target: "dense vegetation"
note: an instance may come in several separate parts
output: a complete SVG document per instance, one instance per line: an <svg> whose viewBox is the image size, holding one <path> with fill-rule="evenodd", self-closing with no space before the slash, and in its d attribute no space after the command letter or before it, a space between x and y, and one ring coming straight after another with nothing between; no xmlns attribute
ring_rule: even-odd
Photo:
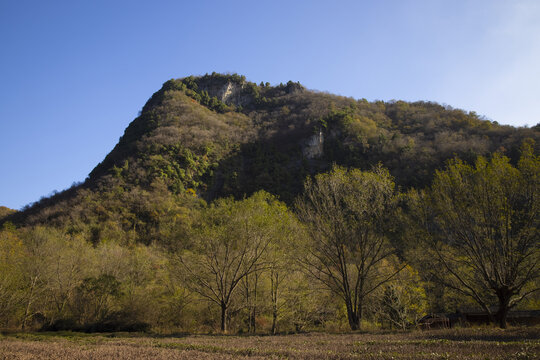
<svg viewBox="0 0 540 360"><path fill-rule="evenodd" d="M316 328L357 329L367 324L406 328L426 313L472 308L483 309L504 328L509 308L538 308L539 268L539 129L501 126L470 113L428 102L370 102L310 91L293 82L276 86L249 83L242 76L215 74L167 81L150 99L108 156L93 170L85 182L15 212L0 207L0 327L95 330L228 331L297 331Z"/></svg>
<svg viewBox="0 0 540 360"><path fill-rule="evenodd" d="M0 219L12 214L16 212L17 211L8 208L4 206L0 206Z"/></svg>

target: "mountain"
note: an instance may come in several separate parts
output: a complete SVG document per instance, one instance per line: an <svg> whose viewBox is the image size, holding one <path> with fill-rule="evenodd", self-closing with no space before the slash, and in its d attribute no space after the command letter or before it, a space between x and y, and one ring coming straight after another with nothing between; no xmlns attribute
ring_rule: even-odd
<svg viewBox="0 0 540 360"><path fill-rule="evenodd" d="M334 164L367 169L380 162L389 169L401 188L422 188L429 185L435 170L441 168L448 159L457 156L467 161L499 151L516 161L523 141L528 138L535 140L536 152L540 150L540 129L502 126L469 112L430 102L376 101L358 100L310 90L295 82L273 86L246 81L245 76L214 74L170 80L146 102L138 116L126 129L118 143L102 162L95 167L84 182L51 197L42 199L20 211L3 218L20 226L46 223L79 231L82 227L92 229L96 242L117 226L124 231L131 229L134 240L148 242L164 234L182 230L162 228L163 218L173 219L206 201L225 196L240 198L262 189L278 196L289 205L301 191L306 176L328 170ZM188 221L188 214L178 221Z"/></svg>

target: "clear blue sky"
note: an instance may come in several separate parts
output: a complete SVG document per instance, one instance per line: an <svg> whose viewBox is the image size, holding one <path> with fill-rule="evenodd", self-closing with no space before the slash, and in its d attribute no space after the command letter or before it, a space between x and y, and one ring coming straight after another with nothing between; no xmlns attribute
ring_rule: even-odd
<svg viewBox="0 0 540 360"><path fill-rule="evenodd" d="M376 99L431 100L476 112L504 124L533 126L540 121L540 0L466 0L294 1L233 1L119 1L83 0L53 1L0 0L0 205L17 209L54 191L68 188L74 181L82 181L97 163L109 152L148 98L168 79L214 72L237 72L256 82L265 81L275 84L289 80L298 81L310 88L358 98Z"/></svg>

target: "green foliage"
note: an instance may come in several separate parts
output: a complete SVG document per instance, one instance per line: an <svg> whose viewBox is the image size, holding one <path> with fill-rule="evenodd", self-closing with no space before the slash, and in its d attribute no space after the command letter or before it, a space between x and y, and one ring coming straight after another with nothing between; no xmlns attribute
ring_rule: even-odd
<svg viewBox="0 0 540 360"><path fill-rule="evenodd" d="M429 204L433 218L427 228L427 237L433 240L431 247L437 260L449 273L448 278L442 280L447 285L474 299L489 313L491 304L498 303L497 317L502 327L506 327L506 316L509 309L516 305L525 297L539 290L536 283L540 276L538 265L540 257L538 228L540 224L540 203L537 198L540 188L540 159L533 154L531 144L526 143L517 167L512 166L508 158L495 153L490 161L480 156L473 167L457 159L450 162L445 170L437 172L430 194Z"/></svg>
<svg viewBox="0 0 540 360"><path fill-rule="evenodd" d="M120 184L128 191L138 188L148 192L156 180L163 182L171 193L178 195L192 188L199 197L209 200L231 195L238 199L261 190L275 194L290 205L302 191L305 176L327 171L334 164L367 170L380 162L389 170L398 185L404 188L426 188L430 183L436 170L456 155L468 163L474 162L477 156L499 151L508 156L513 164L517 163L521 144L525 138L536 139L535 153L540 143L538 128L516 128L496 125L473 114L428 102L368 102L308 91L298 84L292 82L273 87L266 84L259 86L238 75L214 74L167 81L146 103L141 113L128 127L115 148L91 173L87 181L49 199L45 198L22 212L9 214L5 219L18 224L38 224L56 218L65 218L64 214L53 215L62 199L75 203L80 188L102 191ZM324 154L318 159L305 158L303 151L310 137L321 130L324 140ZM225 105L218 98L230 84L234 94Z"/></svg>
<svg viewBox="0 0 540 360"><path fill-rule="evenodd" d="M385 287L384 293L382 301L383 312L386 314L392 325L397 324L402 324L405 320L403 315L405 312L405 306L401 300L398 293L396 288L391 285Z"/></svg>
<svg viewBox="0 0 540 360"><path fill-rule="evenodd" d="M201 214L201 221L196 228L192 244L180 255L181 271L187 274L187 279L190 289L198 294L204 299L212 302L221 308L221 330L226 333L230 315L229 310L241 281L245 280L249 275L258 273L264 266L266 254L272 246L271 243L280 237L284 230L281 226L283 217L287 216L287 208L270 195L264 192L260 192L247 199L237 202L231 199L218 200Z"/></svg>
<svg viewBox="0 0 540 360"><path fill-rule="evenodd" d="M24 282L24 266L25 250L22 242L17 233L12 229L4 229L0 234L0 326L5 327L14 323L21 310L20 305L24 298L23 284Z"/></svg>
<svg viewBox="0 0 540 360"><path fill-rule="evenodd" d="M0 206L0 220L5 217L7 217L9 215L16 213L16 210L13 210L3 206Z"/></svg>
<svg viewBox="0 0 540 360"><path fill-rule="evenodd" d="M84 279L75 291L73 310L78 322L84 324L92 323L102 321L107 318L112 310L112 299L120 297L120 282L114 276L106 274L102 274L98 277L92 277Z"/></svg>
<svg viewBox="0 0 540 360"><path fill-rule="evenodd" d="M428 102L369 102L309 91L293 81L275 86L247 82L244 76L215 74L168 80L145 104L139 116L127 127L116 146L82 183L16 212L0 206L0 326L33 328L140 329L151 325L155 330L214 331L221 320L219 307L200 302L202 290L170 254L178 254L209 283L209 253L224 258L227 251L253 253L253 245L264 244L250 271L242 261L242 276L231 291L227 309L228 326L237 331L297 331L316 328L343 329L349 322L341 291L321 291L299 266L298 259L321 260L322 248L313 246L338 228L335 238L343 241L345 266L352 290L362 249L358 240L383 239L381 247L388 256L365 274L367 290L409 263L411 273L419 272L418 276L399 277L368 293L360 292L367 321L392 321L395 327L413 323L429 307L429 311L445 311L475 305L458 293L463 290L453 281L454 289L442 286L428 269L441 269L421 239L433 238L467 274L475 273L455 247L460 235L454 230L474 224L471 234L491 234L486 246L513 260L522 247L512 239L534 239L538 209L531 207L537 193L539 128L513 128L492 123L474 114ZM339 200L321 211L317 220L299 211L305 226L298 226L295 217L279 199L290 207L300 197L322 200L322 193ZM386 304L398 303L401 316L385 316L381 306L387 284ZM306 150L313 142L313 136L322 141L323 154L312 158ZM488 286L481 289L485 302L492 303L497 295ZM538 287L538 280L528 281L519 294L531 292ZM321 262L310 270L319 275L332 262ZM534 307L538 297L526 296L522 306ZM481 188L489 189L489 201L477 196ZM500 239L510 239L506 251ZM101 298L104 311L95 311ZM468 215L468 221L450 214Z"/></svg>
<svg viewBox="0 0 540 360"><path fill-rule="evenodd" d="M349 170L335 166L331 172L317 175L314 180L308 178L306 182L304 196L297 201L298 216L306 225L311 241L308 245L308 256L299 260L310 274L331 291L342 298L346 307L349 324L352 330L357 330L360 325L364 304L367 296L394 277L402 268L393 269L389 262L394 252L387 239L388 223L396 208L396 200L393 181L386 169L379 167L370 172L362 172L355 169Z"/></svg>
<svg viewBox="0 0 540 360"><path fill-rule="evenodd" d="M375 299L370 303L371 309L379 322L385 327L404 329L412 326L416 326L419 319L423 317L428 310L427 304L426 287L426 283L422 281L418 271L408 265L397 275L395 281L391 282L378 291L375 295Z"/></svg>

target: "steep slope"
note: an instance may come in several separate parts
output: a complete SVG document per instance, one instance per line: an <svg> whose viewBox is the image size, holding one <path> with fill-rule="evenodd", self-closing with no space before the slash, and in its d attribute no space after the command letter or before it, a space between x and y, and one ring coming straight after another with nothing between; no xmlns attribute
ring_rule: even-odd
<svg viewBox="0 0 540 360"><path fill-rule="evenodd" d="M497 125L474 114L428 102L409 103L400 101L389 102L358 100L307 90L299 84L291 82L277 86L249 83L243 76L213 74L167 81L146 103L140 114L128 127L117 145L91 173L84 183L35 204L6 218L21 225L46 223L78 229L84 224L96 229L96 242L112 225L133 230L135 240L150 241L164 231L172 232L181 230L159 228L163 217L173 217L198 203L198 199L210 200L223 196L242 197L263 188L290 204L301 190L305 176L327 170L333 163L366 169L380 162L389 169L401 187L423 187L429 184L435 169L442 167L447 159L456 156L472 161L478 156L500 151L517 160L521 143L527 138L535 139L538 152L540 133L538 127L531 129Z"/></svg>
<svg viewBox="0 0 540 360"><path fill-rule="evenodd" d="M214 74L197 78L192 77L168 81L146 104L140 116L128 128L117 146L90 175L90 182L95 183L108 176L122 177L127 183L147 185L157 178L164 180L172 191L177 193L190 188L207 199L230 194L237 196L264 188L289 201L299 192L305 175L327 169L333 162L366 169L380 161L388 167L400 185L422 187L429 183L434 170L455 154L471 161L479 154L484 155L499 150L516 159L522 140L527 137L538 139L538 129L518 129L508 126L499 126L470 113L426 102L408 103L400 101L371 103L306 90L296 82L274 87L262 84L258 86L237 75L226 76Z"/></svg>

